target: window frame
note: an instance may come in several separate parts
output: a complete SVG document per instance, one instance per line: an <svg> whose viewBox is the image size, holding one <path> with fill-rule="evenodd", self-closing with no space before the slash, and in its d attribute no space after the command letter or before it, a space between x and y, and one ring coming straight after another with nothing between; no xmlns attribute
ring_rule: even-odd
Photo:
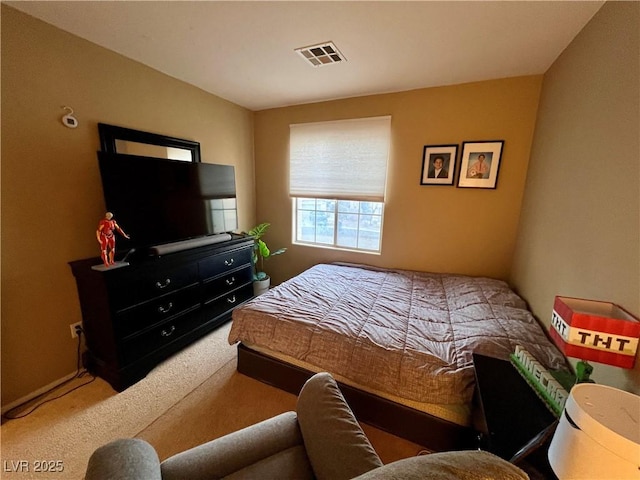
<svg viewBox="0 0 640 480"><path fill-rule="evenodd" d="M292 201L292 243L296 245L307 246L326 249L378 255L382 255L382 246L384 219L385 201L369 201L365 200L325 198L313 197L291 197ZM324 210L317 210L317 200L325 200L334 202L335 206L331 214L333 214L333 240L331 244L317 241L317 223L314 221L314 241L304 240L298 238L298 200L314 200L316 203L314 210L308 210L316 213ZM356 246L343 246L338 244L339 201L351 201L358 202L358 213L343 212L344 215L358 215L358 225L356 231ZM360 222L360 218L364 215L380 216L380 227L378 232L379 238L377 249L368 249L357 246L361 235ZM380 214L361 214L361 204L367 202L379 204L381 210Z"/></svg>

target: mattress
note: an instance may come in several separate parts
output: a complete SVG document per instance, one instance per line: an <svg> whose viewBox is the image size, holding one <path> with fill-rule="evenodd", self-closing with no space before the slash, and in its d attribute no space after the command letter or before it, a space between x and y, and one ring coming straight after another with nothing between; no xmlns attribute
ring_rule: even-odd
<svg viewBox="0 0 640 480"><path fill-rule="evenodd" d="M565 369L565 360L527 308L525 302L503 281L491 278L400 270L388 270L357 265L319 264L234 310L228 343L240 342L284 355L344 378L355 384L414 402L450 405L468 404L472 398L474 383L472 352L507 359L517 345L522 345L547 369Z"/></svg>

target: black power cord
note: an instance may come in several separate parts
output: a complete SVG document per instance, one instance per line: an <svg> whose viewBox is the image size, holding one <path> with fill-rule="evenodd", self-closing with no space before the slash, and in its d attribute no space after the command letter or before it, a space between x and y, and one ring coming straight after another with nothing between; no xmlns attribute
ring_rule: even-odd
<svg viewBox="0 0 640 480"><path fill-rule="evenodd" d="M9 410L2 415L3 419L10 420L24 418L32 413L37 409L43 405L63 397L74 391L91 383L97 378L81 366L81 348L83 329L78 326L75 328L78 340L77 347L77 366L75 375L56 386L29 400ZM54 397L42 401L33 406L25 412L15 414L13 413L28 404L39 400L75 380L89 375L90 380L76 386L69 390Z"/></svg>

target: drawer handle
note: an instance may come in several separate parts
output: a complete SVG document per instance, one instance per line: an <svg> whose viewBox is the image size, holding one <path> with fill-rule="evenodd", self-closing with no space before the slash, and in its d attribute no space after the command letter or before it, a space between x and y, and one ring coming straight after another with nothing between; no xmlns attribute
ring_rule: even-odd
<svg viewBox="0 0 640 480"><path fill-rule="evenodd" d="M161 305L157 308L158 313L163 313L161 314L167 313L173 308L173 304L174 303L170 302L165 306Z"/></svg>
<svg viewBox="0 0 640 480"><path fill-rule="evenodd" d="M231 299L227 297L227 302L231 304L236 303L236 298L234 294Z"/></svg>
<svg viewBox="0 0 640 480"><path fill-rule="evenodd" d="M232 286L236 281L234 277L229 278L231 279L225 279L225 283L229 286Z"/></svg>
<svg viewBox="0 0 640 480"><path fill-rule="evenodd" d="M224 260L225 267L226 266L232 266L234 263L234 258L232 258L228 260Z"/></svg>
<svg viewBox="0 0 640 480"><path fill-rule="evenodd" d="M169 286L171 282L170 278L168 278L163 281L163 282L158 281L155 285L158 289L163 289Z"/></svg>
<svg viewBox="0 0 640 480"><path fill-rule="evenodd" d="M161 335L164 337L168 337L172 335L173 334L175 330L175 326L172 325L169 330L163 330L161 331Z"/></svg>

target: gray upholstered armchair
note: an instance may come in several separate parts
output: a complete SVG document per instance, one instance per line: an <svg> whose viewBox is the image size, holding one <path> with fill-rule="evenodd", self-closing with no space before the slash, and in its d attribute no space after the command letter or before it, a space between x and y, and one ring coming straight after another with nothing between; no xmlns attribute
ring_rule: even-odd
<svg viewBox="0 0 640 480"><path fill-rule="evenodd" d="M384 466L357 422L333 378L328 373L320 373L312 377L301 390L295 412L288 412L178 454L161 462L152 446L143 440L135 439L117 440L99 448L90 458L85 480L209 480L222 478L231 479L317 479L322 480L363 479L476 479L481 472L483 479L528 479L527 475L512 464L485 452L450 452L413 457Z"/></svg>

